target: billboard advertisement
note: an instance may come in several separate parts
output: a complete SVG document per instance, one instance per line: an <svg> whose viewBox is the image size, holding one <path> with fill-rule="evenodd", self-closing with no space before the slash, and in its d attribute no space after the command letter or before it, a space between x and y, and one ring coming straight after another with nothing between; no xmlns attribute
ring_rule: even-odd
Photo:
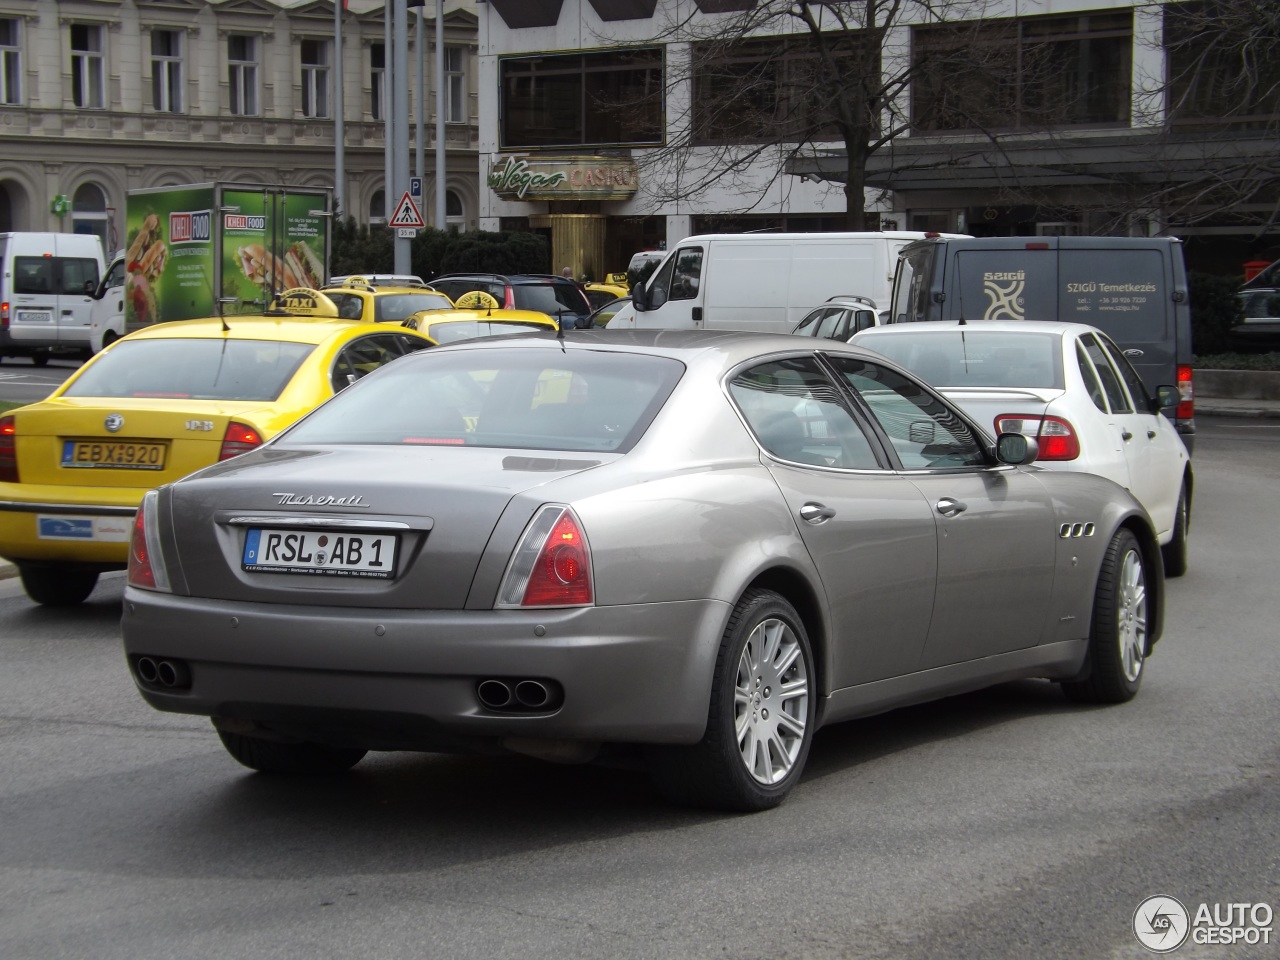
<svg viewBox="0 0 1280 960"><path fill-rule="evenodd" d="M126 284L125 317L127 331L156 322L207 316L213 299L215 274L213 233L214 189L210 184L131 192L126 211Z"/></svg>
<svg viewBox="0 0 1280 960"><path fill-rule="evenodd" d="M278 190L238 190L229 187L223 190L221 200L221 295L225 313L261 312L270 302L274 293L297 287L319 288L325 284L326 198L320 194L285 193Z"/></svg>

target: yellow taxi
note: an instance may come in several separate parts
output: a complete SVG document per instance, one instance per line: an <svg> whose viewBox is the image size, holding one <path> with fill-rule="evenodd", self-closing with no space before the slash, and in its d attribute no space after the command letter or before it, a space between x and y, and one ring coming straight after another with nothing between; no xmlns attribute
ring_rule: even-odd
<svg viewBox="0 0 1280 960"><path fill-rule="evenodd" d="M370 322L399 323L411 315L423 310L450 309L455 305L448 296L423 283L411 284L402 282L390 285L377 284L367 277L348 277L340 284L324 287L321 291L336 304L339 317Z"/></svg>
<svg viewBox="0 0 1280 960"><path fill-rule="evenodd" d="M431 340L408 328L339 319L333 301L315 290L295 289L281 294L267 314L170 322L138 330L99 352L45 400L0 415L0 556L16 564L29 597L42 605L67 606L82 602L92 591L101 572L125 567L136 507L147 490L260 446L326 399L374 369L401 356L433 345Z"/></svg>
<svg viewBox="0 0 1280 960"><path fill-rule="evenodd" d="M612 301L629 295L629 286L627 282L627 274L623 272L607 274L604 282L593 282L584 284L584 290L594 310Z"/></svg>
<svg viewBox="0 0 1280 960"><path fill-rule="evenodd" d="M496 299L482 292L477 292L480 298L491 300L495 306L489 307L477 298L476 308L445 311L429 310L418 313L403 321L403 325L424 335L437 344L444 344L466 339L558 330L557 321L548 315L537 311L496 308ZM473 302L465 299L475 295L467 293L459 302Z"/></svg>

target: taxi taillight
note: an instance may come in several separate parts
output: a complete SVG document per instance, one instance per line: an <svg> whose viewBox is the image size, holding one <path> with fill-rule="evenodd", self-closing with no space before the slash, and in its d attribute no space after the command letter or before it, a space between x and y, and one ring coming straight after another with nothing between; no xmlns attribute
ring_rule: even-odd
<svg viewBox="0 0 1280 960"><path fill-rule="evenodd" d="M19 482L16 452L16 422L13 416L0 417L0 482L8 482L15 483Z"/></svg>
<svg viewBox="0 0 1280 960"><path fill-rule="evenodd" d="M1180 396L1180 401L1177 406L1175 415L1178 420L1194 418L1194 402L1193 369L1190 365L1177 365L1177 385Z"/></svg>
<svg viewBox="0 0 1280 960"><path fill-rule="evenodd" d="M227 460L249 451L263 444L263 439L256 429L246 424L231 420L225 433L219 455L219 461Z"/></svg>

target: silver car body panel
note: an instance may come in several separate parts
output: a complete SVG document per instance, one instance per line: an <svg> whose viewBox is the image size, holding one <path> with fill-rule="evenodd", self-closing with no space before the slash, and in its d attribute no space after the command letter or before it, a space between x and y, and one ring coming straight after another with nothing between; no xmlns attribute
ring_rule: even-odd
<svg viewBox="0 0 1280 960"><path fill-rule="evenodd" d="M441 447L291 448L288 432L262 448L161 489L161 552L173 594L127 587L123 623L126 654L183 658L193 666L190 690L139 689L159 709L229 718L279 733L388 749L437 749L516 736L560 740L692 743L703 735L717 651L736 602L752 586L777 590L797 607L812 641L826 720L860 715L1021 675L1069 678L1081 668L1098 570L1113 531L1123 523L1136 529L1150 565L1160 561L1147 517L1129 494L1101 477L998 465L964 470L836 470L782 463L759 448L722 386L724 377L748 359L826 351L871 356L847 345L738 334L582 331L563 338L526 338L521 350L607 349L669 355L687 370L636 446L621 454ZM246 517L405 524L399 571L391 581L245 573L239 562ZM493 610L503 573L528 520L547 502L571 506L590 544L595 605L581 608ZM474 684L488 676L549 678L564 687L563 703L546 714L498 715L478 704ZM812 500L835 508L834 522L813 524L799 513ZM1152 578L1153 641L1160 631L1160 578ZM938 511L946 497L966 501L968 509L948 518ZM478 340L434 351L511 349ZM282 492L326 501L303 507L279 503Z"/></svg>

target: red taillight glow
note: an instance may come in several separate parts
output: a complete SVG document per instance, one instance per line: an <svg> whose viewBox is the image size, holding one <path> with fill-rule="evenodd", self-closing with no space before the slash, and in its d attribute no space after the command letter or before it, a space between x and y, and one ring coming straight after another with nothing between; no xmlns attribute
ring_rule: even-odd
<svg viewBox="0 0 1280 960"><path fill-rule="evenodd" d="M156 580L146 542L145 529L145 500L135 516L130 542L127 572L127 581L130 585L156 590Z"/></svg>
<svg viewBox="0 0 1280 960"><path fill-rule="evenodd" d="M10 317L10 303L6 301L4 302L0 302L0 327L8 328Z"/></svg>
<svg viewBox="0 0 1280 960"><path fill-rule="evenodd" d="M16 422L13 416L0 417L0 482L6 482L15 483L19 482L16 453Z"/></svg>
<svg viewBox="0 0 1280 960"><path fill-rule="evenodd" d="M592 595L589 553L574 517L566 511L555 524L547 538L536 560L521 602L522 606L573 605L592 603Z"/></svg>
<svg viewBox="0 0 1280 960"><path fill-rule="evenodd" d="M261 445L263 441L261 436L255 428L239 422L233 421L228 424L223 440L219 456L219 461L227 460L249 451Z"/></svg>
<svg viewBox="0 0 1280 960"><path fill-rule="evenodd" d="M1176 409L1175 415L1177 419L1190 419L1194 417L1194 401L1193 370L1190 365L1177 365L1177 385L1181 399Z"/></svg>
<svg viewBox="0 0 1280 960"><path fill-rule="evenodd" d="M1080 454L1079 438L1071 425L1066 419L1052 416L1040 417L1017 414L996 416L994 423L997 433L1018 433L1037 440L1039 449L1036 461L1070 461L1078 458Z"/></svg>

